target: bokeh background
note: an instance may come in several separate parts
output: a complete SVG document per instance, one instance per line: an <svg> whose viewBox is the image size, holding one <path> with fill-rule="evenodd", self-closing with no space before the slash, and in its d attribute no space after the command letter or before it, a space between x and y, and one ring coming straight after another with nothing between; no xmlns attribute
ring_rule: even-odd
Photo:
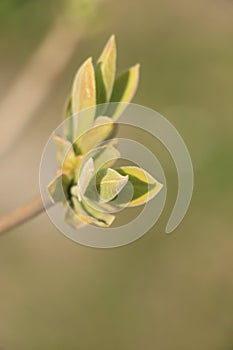
<svg viewBox="0 0 233 350"><path fill-rule="evenodd" d="M137 62L141 62L141 83L134 102L156 109L177 127L189 148L195 171L195 186L193 199L188 213L179 228L170 236L166 236L163 232L174 202L177 189L177 180L174 165L162 147L156 146L155 152L165 168L168 179L168 202L165 211L156 226L140 240L121 248L105 250L89 248L73 243L58 232L45 214L0 238L0 350L122 349L199 350L233 350L233 233L232 206L233 188L232 140L233 90L233 0L137 0L100 1L88 0L50 0L46 1L26 0L0 0L0 115L1 149L7 148L0 161L0 214L4 213L25 201L38 192L38 170L42 149L49 135L61 120L64 102L68 94L74 73L79 65L91 54L96 59L110 34L116 33L119 54L118 65L119 71Z"/></svg>

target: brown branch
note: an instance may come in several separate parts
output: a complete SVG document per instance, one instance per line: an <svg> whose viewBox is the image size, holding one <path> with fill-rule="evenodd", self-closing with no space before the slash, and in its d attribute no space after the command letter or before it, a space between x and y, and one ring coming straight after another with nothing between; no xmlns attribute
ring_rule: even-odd
<svg viewBox="0 0 233 350"><path fill-rule="evenodd" d="M0 218L0 234L4 233L26 222L35 217L44 211L45 209L40 195L37 195L31 200L10 213ZM50 208L53 204L52 202L48 202L47 204L46 202L46 208Z"/></svg>
<svg viewBox="0 0 233 350"><path fill-rule="evenodd" d="M55 80L64 69L74 53L80 37L71 27L65 26L58 21L51 29L23 70L19 74L10 90L6 95L0 105L0 114L1 118L0 125L0 129L5 131L0 140L0 156L2 156L7 152L30 119L33 114L49 94L51 88ZM0 234L8 231L28 221L41 213L45 210L45 209L39 194L31 200L13 211L0 218ZM48 203L45 207L50 207L53 203Z"/></svg>

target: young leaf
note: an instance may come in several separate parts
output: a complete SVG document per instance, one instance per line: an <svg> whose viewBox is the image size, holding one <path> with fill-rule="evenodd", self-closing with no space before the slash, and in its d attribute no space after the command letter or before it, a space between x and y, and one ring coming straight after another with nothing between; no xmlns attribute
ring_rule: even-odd
<svg viewBox="0 0 233 350"><path fill-rule="evenodd" d="M93 174L96 174L101 170L108 168L113 165L120 156L120 154L118 150L112 146L104 146L91 153L93 157L94 163L95 173ZM98 202L99 200L99 195L96 188L96 176L93 176L87 187L85 191L85 196L89 198L93 201L93 200ZM75 194L77 197L77 190Z"/></svg>
<svg viewBox="0 0 233 350"><path fill-rule="evenodd" d="M81 201L84 194L93 176L95 170L94 166L94 162L92 158L90 158L84 165L79 176L78 177L77 193L79 201Z"/></svg>
<svg viewBox="0 0 233 350"><path fill-rule="evenodd" d="M71 161L71 162L75 160L75 156L73 148L71 143L67 140L59 136L54 134L53 137L54 142L58 150L57 157L57 161L60 167L61 166L62 166L65 159L67 160L65 161Z"/></svg>
<svg viewBox="0 0 233 350"><path fill-rule="evenodd" d="M113 90L110 102L116 102L128 103L131 101L135 94L138 86L139 78L139 67L140 69L139 63L131 68L123 74L117 78L114 84ZM126 106L122 105L119 103L119 105L110 106L107 115L111 116L114 120L118 119L121 114L126 107Z"/></svg>
<svg viewBox="0 0 233 350"><path fill-rule="evenodd" d="M66 156L69 151L70 151L73 156L75 156L73 150L72 144L67 140L55 134L53 136L53 140L58 150L60 156L64 158L65 154ZM64 160L60 158L59 158L60 161ZM59 165L61 165L60 163Z"/></svg>
<svg viewBox="0 0 233 350"><path fill-rule="evenodd" d="M114 82L115 78L116 64L116 47L115 38L113 34L109 40L99 58L97 62L96 73L96 88L97 104L108 102L111 96Z"/></svg>
<svg viewBox="0 0 233 350"><path fill-rule="evenodd" d="M116 171L110 168L102 170L97 174L96 183L97 181L97 188L99 192L100 199L105 202L109 202L110 201L118 195L123 188L124 188L128 181L128 175L124 176L121 175Z"/></svg>
<svg viewBox="0 0 233 350"><path fill-rule="evenodd" d="M83 132L87 130L92 124L95 116L96 94L95 74L92 62L92 58L88 58L83 64L78 71L74 80L72 91L72 113L76 114L84 110L89 109L89 110L85 112L80 114L80 118L78 120L78 130L79 136Z"/></svg>
<svg viewBox="0 0 233 350"><path fill-rule="evenodd" d="M74 175L75 168L77 167L80 160L79 159L75 154L71 143L65 139L57 135L53 135L53 139L55 143L58 150L57 155L57 161L63 173L65 174L71 179Z"/></svg>
<svg viewBox="0 0 233 350"><path fill-rule="evenodd" d="M65 219L67 218L68 219L67 222L68 223L75 228L76 228L76 225L78 225L78 228L86 225L86 224L90 224L93 223L93 219L84 209L82 205L78 200L76 197L72 197L71 199L73 207L73 208L69 206L66 213Z"/></svg>
<svg viewBox="0 0 233 350"><path fill-rule="evenodd" d="M68 196L69 179L66 175L62 174L61 174L51 181L47 188L50 196L54 202L62 202L67 200Z"/></svg>
<svg viewBox="0 0 233 350"><path fill-rule="evenodd" d="M107 168L113 165L120 156L120 152L114 147L111 145L106 145L108 146L104 146L97 150L97 151L95 155L93 155L94 163L96 171L100 170L100 168Z"/></svg>
<svg viewBox="0 0 233 350"><path fill-rule="evenodd" d="M65 114L65 119L70 118L72 115L72 99L73 98L69 97L66 103Z"/></svg>
<svg viewBox="0 0 233 350"><path fill-rule="evenodd" d="M74 205L74 210L77 215L81 221L85 222L87 224L93 224L97 226L104 227L108 227L111 225L115 218L115 216L110 214L99 211L94 208L93 208L85 202L84 201L80 202L78 200L76 197L72 197L72 201Z"/></svg>
<svg viewBox="0 0 233 350"><path fill-rule="evenodd" d="M144 170L140 168L132 166L120 167L122 168L115 169L118 173L124 176L128 175L128 181L132 184L134 188L134 192L132 200L128 203L122 203L123 206L126 205L129 207L132 207L144 204L153 198L159 193L163 186L163 185L156 180L149 174ZM127 184L123 190L123 191L127 191Z"/></svg>
<svg viewBox="0 0 233 350"><path fill-rule="evenodd" d="M65 111L65 119L64 132L65 136L68 141L73 142L73 134L74 130L73 129L73 119L71 117L73 113L72 112L72 100L70 96L69 99L68 99Z"/></svg>
<svg viewBox="0 0 233 350"><path fill-rule="evenodd" d="M71 208L69 203L66 204L65 217L65 221L71 226L76 229L83 228L81 227L85 226L85 222L80 219L79 217L72 208Z"/></svg>
<svg viewBox="0 0 233 350"><path fill-rule="evenodd" d="M97 146L110 137L114 133L115 129L115 125L111 119L107 117L98 117L95 122L92 128L78 138L75 142L75 143L82 154L86 153L90 150Z"/></svg>

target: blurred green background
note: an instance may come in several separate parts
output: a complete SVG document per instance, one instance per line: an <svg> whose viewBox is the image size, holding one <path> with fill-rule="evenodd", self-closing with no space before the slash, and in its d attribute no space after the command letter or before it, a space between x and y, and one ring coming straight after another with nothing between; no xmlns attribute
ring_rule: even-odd
<svg viewBox="0 0 233 350"><path fill-rule="evenodd" d="M0 106L11 90L20 71L26 67L32 56L55 25L63 25L79 37L71 43L75 48L66 67L55 78L47 96L36 110L20 137L1 162L0 185L1 200L0 213L2 214L27 200L38 191L38 171L41 153L48 136L61 120L63 105L69 91L74 73L83 60L92 54L96 58L110 35L116 33L119 55L118 65L119 71L137 62L141 62L141 78L140 87L134 102L153 108L161 113L177 127L189 148L195 171L195 186L193 198L189 211L179 228L170 237L163 234L177 191L175 168L168 156L158 147L156 154L164 164L168 177L168 202L165 211L156 226L140 240L121 248L105 250L89 248L73 243L58 232L45 214L0 238L0 350L122 349L199 350L233 350L233 222L232 218L233 176L232 152L233 104L233 0L163 0L73 1L0 0ZM12 102L12 115L0 115L0 120L7 119L12 127L17 119L17 106ZM51 68L45 60L40 68L40 78L48 76ZM56 54L51 58L55 63L66 44L61 37ZM28 92L21 102L26 105L31 98ZM2 138L11 136L1 127ZM41 82L37 79L30 89L32 96L34 87Z"/></svg>

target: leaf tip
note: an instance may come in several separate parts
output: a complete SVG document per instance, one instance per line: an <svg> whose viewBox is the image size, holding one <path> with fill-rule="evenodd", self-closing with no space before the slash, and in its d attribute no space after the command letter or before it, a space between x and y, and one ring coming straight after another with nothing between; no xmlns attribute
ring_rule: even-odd
<svg viewBox="0 0 233 350"><path fill-rule="evenodd" d="M139 80L140 71L140 67L141 67L140 63L138 63L131 67L132 70L134 70L137 77L137 80Z"/></svg>
<svg viewBox="0 0 233 350"><path fill-rule="evenodd" d="M113 35L111 35L104 48L97 62L98 63L102 62L102 60L106 60L106 57L110 56L108 55L113 55L115 57L114 60L116 59L116 41L114 33Z"/></svg>
<svg viewBox="0 0 233 350"><path fill-rule="evenodd" d="M93 58L91 56L85 60L84 63L85 64L92 64L93 60Z"/></svg>
<svg viewBox="0 0 233 350"><path fill-rule="evenodd" d="M109 43L114 46L116 46L116 39L115 34L112 34L109 39Z"/></svg>
<svg viewBox="0 0 233 350"><path fill-rule="evenodd" d="M116 47L116 41L115 34L112 34L109 39L106 45L106 48L111 47Z"/></svg>

